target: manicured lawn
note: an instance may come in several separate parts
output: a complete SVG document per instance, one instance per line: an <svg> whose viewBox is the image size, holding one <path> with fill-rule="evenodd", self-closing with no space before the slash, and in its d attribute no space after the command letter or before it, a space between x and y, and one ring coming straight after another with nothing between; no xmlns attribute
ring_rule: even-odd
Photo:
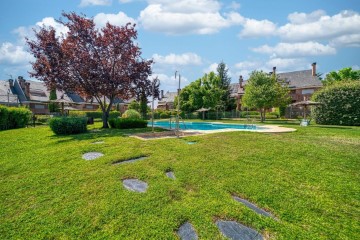
<svg viewBox="0 0 360 240"><path fill-rule="evenodd" d="M360 225L360 128L315 126L303 128L288 123L286 127L292 126L298 128L298 132L282 134L269 134L242 132L221 133L175 139L165 139L145 141L126 136L133 131L105 130L70 136L56 136L46 127L27 128L0 132L0 239L177 239L176 232L180 225L187 221L191 222L201 239L223 239L214 222L218 219L237 221L258 231L269 239L359 239ZM261 216L233 199L232 195L243 197L275 215L279 221ZM123 187L121 179L137 178L148 183L149 187L146 193L130 192ZM99 151L106 156L90 161L82 160L82 153ZM129 159L141 156L150 157L138 162L112 166L113 161ZM175 180L166 177L165 171L171 169L175 174ZM194 145L188 145L186 141L196 141ZM91 144L96 141L104 141L104 144Z"/></svg>

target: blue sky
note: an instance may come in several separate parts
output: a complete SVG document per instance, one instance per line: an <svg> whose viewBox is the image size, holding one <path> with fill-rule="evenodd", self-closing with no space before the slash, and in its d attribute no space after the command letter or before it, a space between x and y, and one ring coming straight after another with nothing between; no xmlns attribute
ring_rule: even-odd
<svg viewBox="0 0 360 240"><path fill-rule="evenodd" d="M153 66L153 76L158 76L161 82L161 89L173 91L178 87L173 74L177 69L182 75L181 87L199 78L205 73L216 69L217 64L222 60L227 64L233 82L237 82L240 74L246 79L251 71L258 70L271 71L274 65L281 72L310 69L313 62L317 62L318 72L325 73L347 67L360 68L360 1L356 0L239 0L235 1L199 0L92 0L25 0L0 0L1 13L0 18L0 79L6 79L20 75L29 80L30 62L34 59L27 51L24 36L32 37L32 29L44 24L53 26L59 31L66 31L53 20L58 19L63 11L73 11L93 17L99 28L108 21L116 25L122 25L129 21L137 23L138 41L145 59L153 58L155 62Z"/></svg>

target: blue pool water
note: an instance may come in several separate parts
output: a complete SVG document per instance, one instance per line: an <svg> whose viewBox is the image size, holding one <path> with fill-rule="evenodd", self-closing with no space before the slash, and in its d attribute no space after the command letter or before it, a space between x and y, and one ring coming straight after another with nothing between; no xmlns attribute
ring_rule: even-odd
<svg viewBox="0 0 360 240"><path fill-rule="evenodd" d="M240 124L226 124L218 123L198 122L180 122L179 125L180 125L180 129L185 130L212 130L231 129L252 130L260 130L260 127L254 125ZM176 125L175 122L171 122L171 128L170 126L170 122L168 121L157 121L159 122L154 122L154 126L169 129L175 129ZM151 122L149 122L147 126L151 126Z"/></svg>

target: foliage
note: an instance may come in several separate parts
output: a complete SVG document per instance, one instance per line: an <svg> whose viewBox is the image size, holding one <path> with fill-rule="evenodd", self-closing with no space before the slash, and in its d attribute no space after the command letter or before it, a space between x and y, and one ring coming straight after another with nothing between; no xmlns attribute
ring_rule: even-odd
<svg viewBox="0 0 360 240"><path fill-rule="evenodd" d="M326 87L326 85L331 85L339 82L354 81L360 81L360 70L354 70L350 67L349 67L341 69L337 73L336 71L332 71L326 75L325 80L324 78L323 83Z"/></svg>
<svg viewBox="0 0 360 240"><path fill-rule="evenodd" d="M36 117L36 123L39 124L48 124L48 123L51 118L49 115L38 115L34 116Z"/></svg>
<svg viewBox="0 0 360 240"><path fill-rule="evenodd" d="M142 93L140 99L140 113L142 118L145 119L146 119L147 111L148 113L148 108L149 108L147 104L148 102L147 98L145 94L146 93Z"/></svg>
<svg viewBox="0 0 360 240"><path fill-rule="evenodd" d="M69 29L67 33L57 37L58 35L53 27L42 26L39 30L35 32L35 40L26 39L31 51L36 60L32 64L33 71L30 75L44 82L48 87L70 92L74 92L89 97L93 97L99 102L103 115L103 127L108 128L107 120L115 98L127 99L138 95L138 91L143 92L151 92L151 81L147 78L151 73L151 68L152 60L144 60L141 56L141 50L135 42L137 38L137 32L134 25L129 23L124 26L117 26L107 23L102 29L96 26L93 18L88 18L84 15L78 15L74 12L62 14L65 20L60 19L57 23L63 27ZM107 106L105 99L109 101Z"/></svg>
<svg viewBox="0 0 360 240"><path fill-rule="evenodd" d="M220 104L216 104L224 110L227 111L231 110L235 108L235 100L231 98L230 97L231 92L230 91L230 87L231 79L228 74L228 68L227 70L226 65L223 61L218 64L217 71L217 76L219 77L220 81L219 87L223 90L223 93L221 97L221 101Z"/></svg>
<svg viewBox="0 0 360 240"><path fill-rule="evenodd" d="M28 123L31 117L32 113L31 111L25 108L9 107L1 106L0 104L0 130L12 129L21 128L25 127Z"/></svg>
<svg viewBox="0 0 360 240"><path fill-rule="evenodd" d="M128 118L111 118L110 120L109 118L109 123L112 128L124 129L139 128L146 128L147 126L147 121L142 119Z"/></svg>
<svg viewBox="0 0 360 240"><path fill-rule="evenodd" d="M87 118L85 117L54 117L49 120L49 125L52 131L57 135L65 135L83 133L87 131Z"/></svg>
<svg viewBox="0 0 360 240"><path fill-rule="evenodd" d="M54 102L51 102L48 104L49 112L53 113L54 112L59 112L59 108L58 104ZM51 91L50 89L50 93L49 100L57 100L57 98L56 89L52 89Z"/></svg>
<svg viewBox="0 0 360 240"><path fill-rule="evenodd" d="M128 109L131 110L131 109L136 111L139 112L140 112L140 104L135 100L133 100L133 102L132 100L128 106Z"/></svg>
<svg viewBox="0 0 360 240"><path fill-rule="evenodd" d="M141 117L140 113L135 110L129 109L130 110L126 110L122 115L122 118L139 119L141 118Z"/></svg>
<svg viewBox="0 0 360 240"><path fill-rule="evenodd" d="M313 100L322 103L321 105L313 108L312 116L318 124L337 125L360 126L360 81L355 81L351 82L345 82L333 84L318 91L313 95Z"/></svg>
<svg viewBox="0 0 360 240"><path fill-rule="evenodd" d="M273 75L270 75L262 71L253 71L250 76L250 78L246 86L245 93L242 100L245 107L247 107L259 109L262 123L265 119L265 110L274 107L285 106L290 100L288 87L286 85L282 85Z"/></svg>

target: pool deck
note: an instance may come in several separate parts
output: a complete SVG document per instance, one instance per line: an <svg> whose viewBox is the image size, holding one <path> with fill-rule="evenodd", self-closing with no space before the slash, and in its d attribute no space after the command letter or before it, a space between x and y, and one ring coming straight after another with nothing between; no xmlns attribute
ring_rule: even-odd
<svg viewBox="0 0 360 240"><path fill-rule="evenodd" d="M296 131L296 129L292 128L283 127L275 125L255 125L262 128L257 130L253 129L230 129L208 130L180 130L179 133L180 131L179 137L183 137L197 135L201 135L217 133L228 132L242 131L249 132L270 133L287 133ZM166 138L176 138L177 136L175 131L171 131L160 132L150 133L144 133L132 135L130 136L143 140L159 139Z"/></svg>

